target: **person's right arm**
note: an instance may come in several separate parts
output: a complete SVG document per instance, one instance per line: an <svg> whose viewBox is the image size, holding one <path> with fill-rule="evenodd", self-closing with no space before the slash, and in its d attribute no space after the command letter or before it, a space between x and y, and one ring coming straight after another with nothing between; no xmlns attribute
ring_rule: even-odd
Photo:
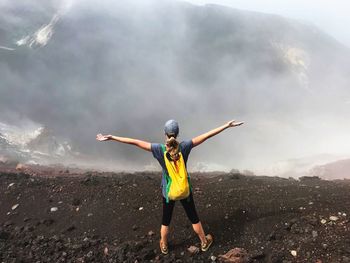
<svg viewBox="0 0 350 263"><path fill-rule="evenodd" d="M147 151L151 151L151 143L136 139L129 138L125 137L121 137L112 135L107 135L97 134L96 139L99 141L105 141L110 140L128 144L134 145L142 149Z"/></svg>

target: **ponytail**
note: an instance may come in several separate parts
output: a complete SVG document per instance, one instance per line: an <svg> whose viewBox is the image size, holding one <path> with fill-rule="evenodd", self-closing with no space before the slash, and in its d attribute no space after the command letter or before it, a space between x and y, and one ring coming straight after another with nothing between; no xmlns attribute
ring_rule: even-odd
<svg viewBox="0 0 350 263"><path fill-rule="evenodd" d="M177 161L179 158L179 143L174 136L168 137L167 135L166 146L166 150L170 155L170 156L173 161Z"/></svg>

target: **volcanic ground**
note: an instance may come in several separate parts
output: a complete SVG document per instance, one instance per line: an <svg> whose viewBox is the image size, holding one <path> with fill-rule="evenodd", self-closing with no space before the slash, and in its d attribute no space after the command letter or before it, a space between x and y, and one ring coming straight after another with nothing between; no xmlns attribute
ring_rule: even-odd
<svg viewBox="0 0 350 263"><path fill-rule="evenodd" d="M159 252L159 233L162 205L160 186L160 173L133 173L75 172L67 169L45 174L43 170L36 173L22 170L4 171L0 174L0 261L4 263L21 262L208 262L219 261L219 256L234 248L242 248L248 252L244 262L350 262L350 182L346 180L332 181L325 181L315 177L304 177L299 180L264 176L247 176L231 173L191 173L195 203L205 231L214 235L214 243L207 252L192 253L187 249L191 246L200 246L197 236L195 235L180 203L176 204L171 225L171 233L169 237L169 254L165 256Z"/></svg>

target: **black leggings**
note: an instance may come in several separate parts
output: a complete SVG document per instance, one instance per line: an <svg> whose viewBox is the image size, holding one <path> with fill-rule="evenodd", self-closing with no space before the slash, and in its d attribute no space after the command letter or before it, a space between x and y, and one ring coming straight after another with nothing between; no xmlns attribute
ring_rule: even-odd
<svg viewBox="0 0 350 263"><path fill-rule="evenodd" d="M196 211L192 193L190 193L190 196L184 199L180 200L179 200L185 210L187 216L191 222L193 224L197 224L199 221L199 219ZM175 205L175 201L171 200L167 203L165 198L163 196L163 208L162 225L167 226L169 226L171 221L173 210Z"/></svg>

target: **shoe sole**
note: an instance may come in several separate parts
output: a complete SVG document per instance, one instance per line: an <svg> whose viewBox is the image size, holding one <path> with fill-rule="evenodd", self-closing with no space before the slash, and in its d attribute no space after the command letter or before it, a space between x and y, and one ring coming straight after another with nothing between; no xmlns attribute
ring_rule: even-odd
<svg viewBox="0 0 350 263"><path fill-rule="evenodd" d="M211 241L205 249L201 248L201 251L204 252L205 252L209 249L213 242L213 239L211 239Z"/></svg>
<svg viewBox="0 0 350 263"><path fill-rule="evenodd" d="M160 246L161 253L165 255L167 255L169 253L168 249L165 250L167 251L163 250Z"/></svg>

